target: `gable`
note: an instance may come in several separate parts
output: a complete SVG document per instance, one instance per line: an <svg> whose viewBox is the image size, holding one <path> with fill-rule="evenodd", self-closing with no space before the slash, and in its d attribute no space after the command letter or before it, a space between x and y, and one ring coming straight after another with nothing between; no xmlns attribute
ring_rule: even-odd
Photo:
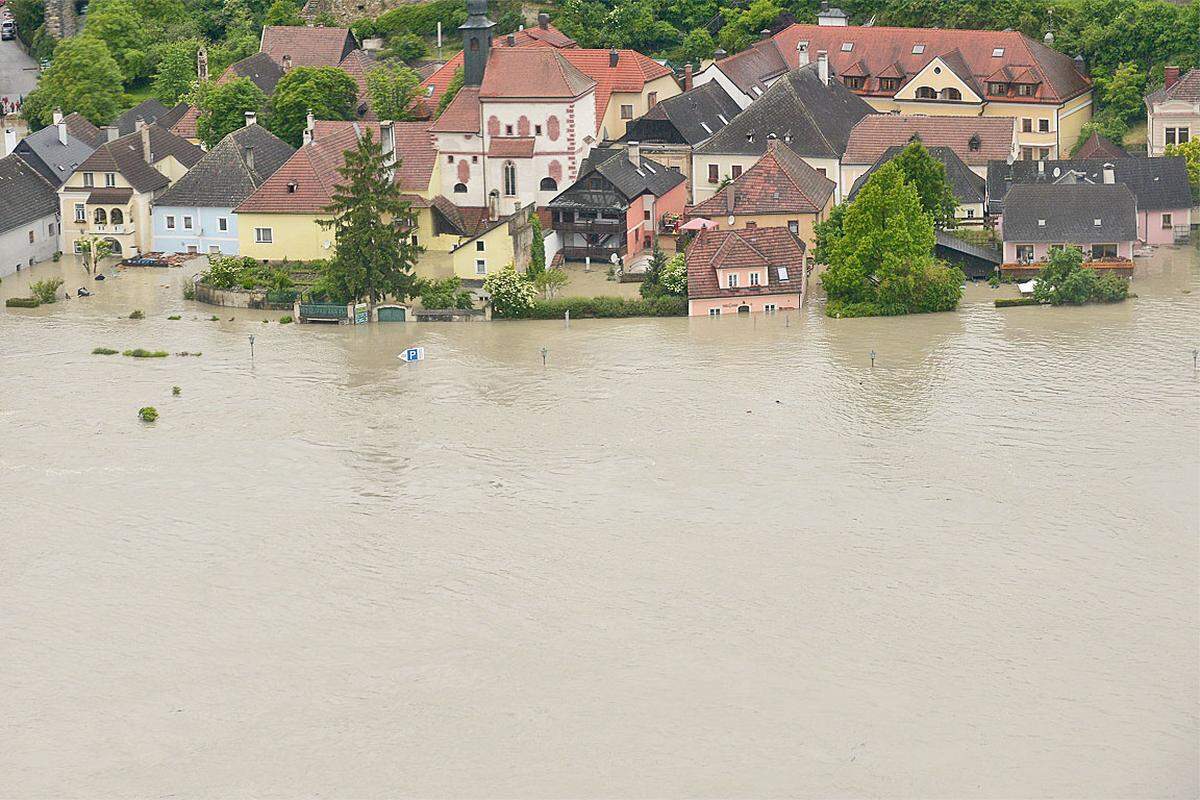
<svg viewBox="0 0 1200 800"><path fill-rule="evenodd" d="M980 103L983 99L974 89L969 75L965 78L956 71L946 60L939 56L934 58L895 93L894 98L901 101L919 101L924 98L918 97L918 90L922 88L932 89L938 93L940 102L947 102L941 98L947 88L959 91L961 102Z"/></svg>

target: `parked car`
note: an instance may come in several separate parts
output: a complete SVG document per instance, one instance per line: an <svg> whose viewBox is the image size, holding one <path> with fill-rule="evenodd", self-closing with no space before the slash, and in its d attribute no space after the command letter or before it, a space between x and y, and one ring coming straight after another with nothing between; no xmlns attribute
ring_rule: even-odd
<svg viewBox="0 0 1200 800"><path fill-rule="evenodd" d="M10 20L5 20L0 23L0 40L11 40L16 38L16 25L14 21Z"/></svg>

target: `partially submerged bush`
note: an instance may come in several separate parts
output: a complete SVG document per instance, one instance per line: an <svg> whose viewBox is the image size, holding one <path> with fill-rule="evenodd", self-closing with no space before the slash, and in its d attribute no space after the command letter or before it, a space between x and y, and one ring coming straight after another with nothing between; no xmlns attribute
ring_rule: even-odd
<svg viewBox="0 0 1200 800"><path fill-rule="evenodd" d="M123 355L127 357L140 358L164 358L170 354L166 351L152 351L141 348L137 348L123 351Z"/></svg>
<svg viewBox="0 0 1200 800"><path fill-rule="evenodd" d="M159 415L155 407L149 406L139 408L138 415L141 420L145 422L152 422L156 421Z"/></svg>
<svg viewBox="0 0 1200 800"><path fill-rule="evenodd" d="M1030 297L1020 297L1016 298L1000 298L995 300L994 304L996 308L1027 306L1034 306L1042 304L1038 299Z"/></svg>
<svg viewBox="0 0 1200 800"><path fill-rule="evenodd" d="M111 355L116 354L120 351L105 347L97 347L93 349L92 354L97 355Z"/></svg>
<svg viewBox="0 0 1200 800"><path fill-rule="evenodd" d="M284 315L279 320L280 324L291 324L294 320L292 315Z"/></svg>
<svg viewBox="0 0 1200 800"><path fill-rule="evenodd" d="M42 303L50 304L56 302L57 296L57 292L62 286L64 282L62 278L53 278L35 282L30 285L30 291L32 296Z"/></svg>
<svg viewBox="0 0 1200 800"><path fill-rule="evenodd" d="M171 321L177 321L181 319L181 315L171 315L166 318Z"/></svg>
<svg viewBox="0 0 1200 800"><path fill-rule="evenodd" d="M129 314L129 319L137 320L141 320L145 318L144 312L141 310L135 310Z"/></svg>
<svg viewBox="0 0 1200 800"><path fill-rule="evenodd" d="M181 387L176 385L172 387L172 396L181 396Z"/></svg>
<svg viewBox="0 0 1200 800"><path fill-rule="evenodd" d="M683 297L663 295L650 298L595 297L591 298L573 297L550 300L538 300L520 317L528 319L561 319L569 309L572 319L683 316L687 314L687 299Z"/></svg>
<svg viewBox="0 0 1200 800"><path fill-rule="evenodd" d="M8 298L5 302L5 307L16 308L37 308L41 303L36 297L28 297L24 298L18 297Z"/></svg>

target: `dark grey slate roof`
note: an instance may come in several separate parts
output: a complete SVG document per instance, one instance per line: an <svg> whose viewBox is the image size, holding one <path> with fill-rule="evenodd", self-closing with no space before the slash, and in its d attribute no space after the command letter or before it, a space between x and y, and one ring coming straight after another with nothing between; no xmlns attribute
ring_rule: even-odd
<svg viewBox="0 0 1200 800"><path fill-rule="evenodd" d="M282 166L294 153L294 149L261 126L256 124L241 128L229 134L199 160L187 173L155 200L156 206L185 206L231 208L241 203ZM246 162L246 147L253 147L254 168L250 168Z"/></svg>
<svg viewBox="0 0 1200 800"><path fill-rule="evenodd" d="M119 172L138 192L150 192L167 186L170 182L168 178L144 160L141 131L135 132L102 145L79 166L79 170L98 172ZM204 156L203 150L155 123L147 125L150 139L151 158L155 162L172 155L182 164L190 169Z"/></svg>
<svg viewBox="0 0 1200 800"><path fill-rule="evenodd" d="M1082 184L1020 184L1008 191L1002 229L1005 242L1081 244L1126 242L1137 239L1136 202L1128 187L1121 184L1104 185Z"/></svg>
<svg viewBox="0 0 1200 800"><path fill-rule="evenodd" d="M84 162L95 150L95 141L83 141L67 132L65 145L60 141L58 125L50 125L28 136L19 143L14 152L25 160L57 188L65 182L80 164Z"/></svg>
<svg viewBox="0 0 1200 800"><path fill-rule="evenodd" d="M773 83L764 94L736 117L722 130L695 150L699 153L761 155L766 152L770 134L782 141L801 157L840 158L845 151L851 128L863 117L876 112L860 97L847 89L841 82L831 78L828 86L821 81L815 64L809 64L786 73Z"/></svg>
<svg viewBox="0 0 1200 800"><path fill-rule="evenodd" d="M985 179L973 172L950 147L941 146L927 148L930 155L945 166L947 179L956 198L960 205L967 204L981 203L985 202L986 186ZM875 171L902 152L906 148L898 146L888 148L876 163L865 173L856 180L848 197L852 199Z"/></svg>
<svg viewBox="0 0 1200 800"><path fill-rule="evenodd" d="M579 177L575 183L552 200L549 205L558 207L593 206L593 201L583 199L584 193L593 196L594 173L623 199L626 205L638 196L647 193L660 197L686 180L682 174L644 156L640 157L640 168L635 168L625 149L611 148L594 148L581 164Z"/></svg>
<svg viewBox="0 0 1200 800"><path fill-rule="evenodd" d="M118 127L119 135L126 135L135 131L138 117L142 118L146 124L157 122L165 129L169 129L183 114L186 110L186 104L181 104L172 109L168 109L165 105L156 99L151 98L124 112L115 119L112 125ZM105 135L102 130L100 136Z"/></svg>
<svg viewBox="0 0 1200 800"><path fill-rule="evenodd" d="M621 141L635 141L651 143L674 143L696 145L705 141L722 129L740 113L741 109L718 82L713 81L662 101L640 118L630 123Z"/></svg>
<svg viewBox="0 0 1200 800"><path fill-rule="evenodd" d="M284 74L283 68L266 53L260 52L232 64L229 69L237 76L247 78L268 96L272 95L278 82Z"/></svg>
<svg viewBox="0 0 1200 800"><path fill-rule="evenodd" d="M1192 204L1185 159L1181 156L1152 158L1134 157L1110 160L1096 159L1074 160L1014 161L1011 165L1004 161L989 161L987 184L989 213L1003 213L1006 195L1013 186L1024 184L1044 184L1078 182L1103 184L1103 168L1105 163L1112 163L1115 183L1127 185L1133 193L1140 209L1154 211L1186 208ZM1039 162L1044 165L1042 171L1037 170Z"/></svg>
<svg viewBox="0 0 1200 800"><path fill-rule="evenodd" d="M0 159L0 201L0 232L6 232L49 215L56 214L59 208L56 188L23 159L13 154Z"/></svg>

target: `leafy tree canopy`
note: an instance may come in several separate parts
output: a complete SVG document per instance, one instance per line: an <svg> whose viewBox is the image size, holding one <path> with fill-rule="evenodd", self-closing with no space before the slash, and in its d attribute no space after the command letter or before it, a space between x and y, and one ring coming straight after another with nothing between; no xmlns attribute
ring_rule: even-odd
<svg viewBox="0 0 1200 800"><path fill-rule="evenodd" d="M64 40L57 48L55 58L48 70L42 74L39 85L25 100L23 111L32 126L39 128L51 123L54 109L59 108L65 113L78 112L98 126L106 125L114 119L120 110L123 99L121 70L104 44L95 38L84 36Z"/></svg>
<svg viewBox="0 0 1200 800"><path fill-rule="evenodd" d="M154 96L169 107L176 104L182 96L189 92L197 78L196 71L196 56L200 43L196 40L190 39L170 43L159 48L159 58L153 82Z"/></svg>
<svg viewBox="0 0 1200 800"><path fill-rule="evenodd" d="M379 65L367 72L365 79L372 110L380 119L391 120L405 120L411 118L411 107L420 87L421 77L412 69L401 64Z"/></svg>
<svg viewBox="0 0 1200 800"><path fill-rule="evenodd" d="M300 13L300 7L292 0L274 0L263 18L262 26L301 26L306 23Z"/></svg>
<svg viewBox="0 0 1200 800"><path fill-rule="evenodd" d="M936 226L943 228L953 226L957 203L945 173L945 165L933 157L920 141L916 140L910 143L893 161L899 167L907 181L916 188L922 209L932 217Z"/></svg>
<svg viewBox="0 0 1200 800"><path fill-rule="evenodd" d="M126 85L148 76L150 40L145 20L129 0L95 0L89 6L83 36L93 38L105 44L120 67Z"/></svg>
<svg viewBox="0 0 1200 800"><path fill-rule="evenodd" d="M245 112L250 111L259 111L267 104L267 97L248 77L235 79L220 85L210 85L197 95L194 103L200 112L197 122L197 134L207 147L211 148L227 135L245 125Z"/></svg>
<svg viewBox="0 0 1200 800"><path fill-rule="evenodd" d="M1166 149L1166 156L1180 156L1185 157L1190 186L1195 203L1200 204L1200 137L1196 137L1182 145L1169 145Z"/></svg>
<svg viewBox="0 0 1200 800"><path fill-rule="evenodd" d="M295 67L281 78L272 97L268 126L277 136L296 147L302 145L302 134L306 124L307 114L311 108L317 120L352 120L358 89L357 85L347 73L335 67Z"/></svg>

